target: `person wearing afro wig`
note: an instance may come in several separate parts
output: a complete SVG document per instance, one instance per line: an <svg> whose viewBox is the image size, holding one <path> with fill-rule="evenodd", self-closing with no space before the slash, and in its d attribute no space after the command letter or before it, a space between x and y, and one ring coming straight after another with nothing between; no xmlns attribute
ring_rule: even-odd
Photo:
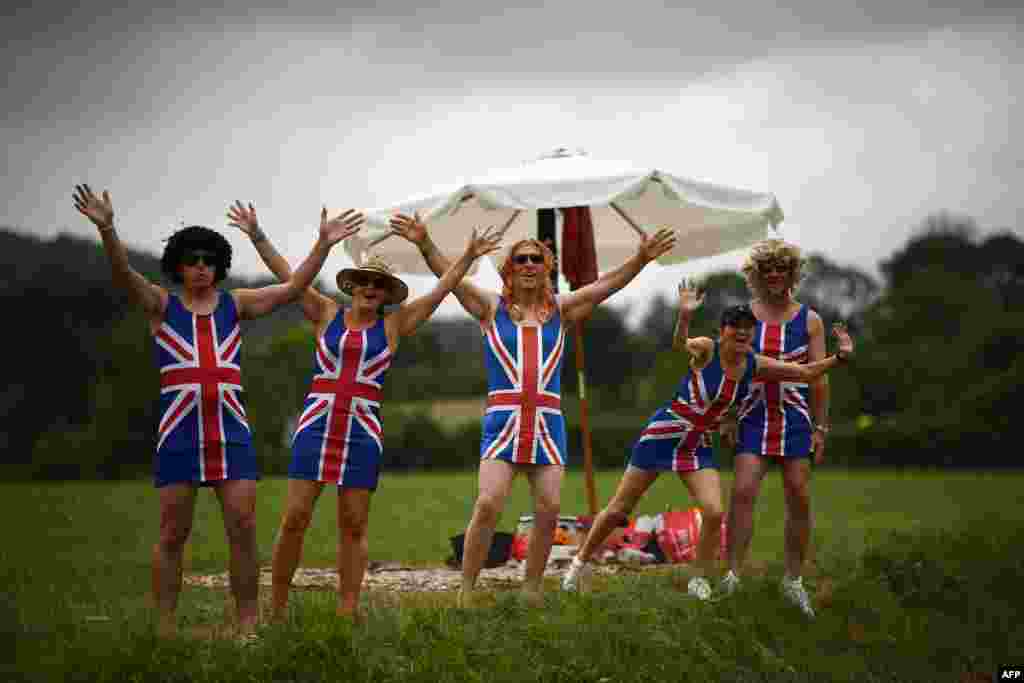
<svg viewBox="0 0 1024 683"><path fill-rule="evenodd" d="M96 225L112 267L114 281L147 313L160 371L160 417L156 437L155 484L159 491L160 533L153 550L152 581L161 635L176 633L175 610L181 586L182 554L192 525L198 486L213 486L221 506L230 553L229 576L241 634L251 633L258 621L258 560L255 533L255 496L258 471L242 396L240 360L241 342L240 321L267 315L279 307L297 299L314 280L333 246L358 231L364 216L350 210L331 220L322 209L318 237L309 256L285 283L250 289L223 290L219 286L231 266L231 246L218 232L201 226L184 227L168 239L161 261L162 271L180 289L176 294L146 279L129 265L126 250L114 228L114 211L109 193L95 194L87 184L77 185L73 195L75 208Z"/></svg>

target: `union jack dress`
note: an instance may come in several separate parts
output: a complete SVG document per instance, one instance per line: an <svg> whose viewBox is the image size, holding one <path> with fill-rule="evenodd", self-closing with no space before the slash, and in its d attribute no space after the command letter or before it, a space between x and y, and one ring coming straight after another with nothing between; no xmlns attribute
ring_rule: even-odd
<svg viewBox="0 0 1024 683"><path fill-rule="evenodd" d="M156 487L180 483L207 485L226 480L259 479L259 474L243 404L240 365L241 338L238 314L233 296L221 290L216 309L210 315L197 315L188 310L177 295L170 293L162 324L154 335L161 384L155 470Z"/></svg>
<svg viewBox="0 0 1024 683"><path fill-rule="evenodd" d="M719 344L716 340L712 358L705 367L698 370L691 368L678 386L675 397L652 416L634 446L629 465L645 470L691 472L710 467L717 469L710 433L716 429L728 408L748 394L756 366L754 353L748 353L744 373L739 381L727 378L721 364Z"/></svg>
<svg viewBox="0 0 1024 683"><path fill-rule="evenodd" d="M811 452L811 437L813 429L809 406L809 388L806 382L758 382L752 384L750 394L739 407L739 437L737 453L750 453L780 460L790 457L808 457ZM753 343L756 352L774 359L788 362L807 363L810 336L807 323L809 308L803 304L799 311L790 321L783 323L771 323L757 322Z"/></svg>
<svg viewBox="0 0 1024 683"><path fill-rule="evenodd" d="M558 309L545 324L518 324L510 317L504 300L500 299L493 321L480 324L485 342L485 360L488 383L487 407L483 419L480 453L482 460L499 459L515 464L565 465L567 460L566 428L560 405L560 382L565 343L565 333Z"/></svg>
<svg viewBox="0 0 1024 683"><path fill-rule="evenodd" d="M346 328L343 309L339 311L321 337L316 340L312 383L295 429L289 478L332 483L342 487L376 490L382 457L382 425L379 410L384 379L392 359L382 317L369 329L353 330Z"/></svg>

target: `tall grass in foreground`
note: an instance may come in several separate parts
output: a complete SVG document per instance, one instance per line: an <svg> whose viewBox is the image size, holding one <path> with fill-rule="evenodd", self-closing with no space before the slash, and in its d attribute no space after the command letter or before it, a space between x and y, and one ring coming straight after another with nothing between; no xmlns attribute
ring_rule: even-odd
<svg viewBox="0 0 1024 683"><path fill-rule="evenodd" d="M991 674L997 665L1018 663L1024 644L1018 583L1024 574L1024 512L1021 473L878 473L821 471L815 477L815 561L807 580L817 601L820 617L811 625L779 598L782 505L777 473L770 474L760 508L753 556L761 571L748 576L741 594L713 604L699 604L673 588L670 575L628 575L608 580L587 596L548 593L544 609L525 609L511 593L498 593L481 609L451 610L452 595L374 596L366 623L355 626L333 618L334 593L299 592L289 624L265 629L259 642L244 646L214 635L229 608L223 592L185 588L180 619L189 637L162 643L150 636L147 604L149 549L156 532L154 492L144 483L0 486L0 512L9 525L0 571L4 587L0 626L16 642L15 657L4 660L5 680L195 680L199 681L414 680L635 681L650 680L963 680L963 674ZM436 563L448 552L446 537L461 530L472 502L472 475L387 477L372 506L372 558ZM219 517L211 495L201 499L191 554L192 570L222 571L226 557ZM333 494L327 491L306 551L306 564L330 565L333 557ZM260 547L267 558L284 482L268 481L261 484ZM656 486L641 512L688 504L680 484L666 477ZM579 481L571 477L565 488L565 511L582 511ZM505 528L526 505L526 489L520 484L506 512ZM598 480L602 497L609 495L619 473L607 473Z"/></svg>

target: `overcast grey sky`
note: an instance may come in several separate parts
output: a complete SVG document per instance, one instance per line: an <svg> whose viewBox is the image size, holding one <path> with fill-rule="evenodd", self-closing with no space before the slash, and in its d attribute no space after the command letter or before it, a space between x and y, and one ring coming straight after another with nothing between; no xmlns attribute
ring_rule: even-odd
<svg viewBox="0 0 1024 683"><path fill-rule="evenodd" d="M213 10L179 2L175 8L37 5L4 10L0 55L5 65L1 135L5 154L0 224L48 237L62 231L91 236L95 230L72 210L71 189L77 181L112 190L121 235L130 245L157 253L174 226L197 223L230 231L239 274L264 274L254 250L223 221L228 201L253 200L266 229L290 261L301 260L314 239L319 206L375 208L494 167L507 167L562 146L586 149L592 157L629 160L695 178L776 195L787 216L782 236L839 262L874 270L928 214L942 209L972 216L986 229L1011 229L1024 236L1024 146L1010 124L1024 119L1018 94L1024 73L1019 4L873 0L858 3L803 0L791 4L700 2L679 8L642 0L614 5L570 0L512 8L486 0L421 7L414 3L289 3L285 9L228 2ZM647 297L679 274L739 264L740 254L659 274L653 266L611 302L623 305ZM347 259L338 247L325 268L329 280ZM416 279L414 294L430 284Z"/></svg>

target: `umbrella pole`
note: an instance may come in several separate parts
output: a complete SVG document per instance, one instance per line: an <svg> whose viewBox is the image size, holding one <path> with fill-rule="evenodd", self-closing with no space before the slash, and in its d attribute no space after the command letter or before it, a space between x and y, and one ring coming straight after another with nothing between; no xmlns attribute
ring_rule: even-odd
<svg viewBox="0 0 1024 683"><path fill-rule="evenodd" d="M583 343L583 329L584 321L580 320L574 326L576 358L576 366L578 377L578 390L580 409L581 438L583 447L584 463L585 489L589 511L590 515L596 515L598 509L594 479L592 445L589 423L588 406L586 395L585 365Z"/></svg>

